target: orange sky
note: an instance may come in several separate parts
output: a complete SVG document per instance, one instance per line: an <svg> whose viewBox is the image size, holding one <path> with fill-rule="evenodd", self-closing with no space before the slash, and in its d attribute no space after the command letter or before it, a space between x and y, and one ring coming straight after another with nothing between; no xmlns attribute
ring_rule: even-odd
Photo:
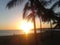
<svg viewBox="0 0 60 45"><path fill-rule="evenodd" d="M4 26L2 25L1 27L0 25L0 29L6 30L4 29L8 30L12 30L19 29L18 26L19 24L20 26L20 21L21 23L22 19L17 21L16 20L12 22L12 23L8 25L8 24ZM49 23L42 23L42 28L45 28L50 27ZM36 20L36 28L40 28L40 23L38 17Z"/></svg>

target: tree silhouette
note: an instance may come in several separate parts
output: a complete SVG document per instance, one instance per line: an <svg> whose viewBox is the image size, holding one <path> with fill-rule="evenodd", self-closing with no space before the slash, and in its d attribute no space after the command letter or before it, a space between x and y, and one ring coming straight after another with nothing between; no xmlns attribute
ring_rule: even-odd
<svg viewBox="0 0 60 45"><path fill-rule="evenodd" d="M30 6L30 7L28 6L29 8L25 8L25 11L24 14L25 14L29 9L31 10L32 8L35 8L34 11L37 11L35 12L36 15L35 16L37 16L42 19L43 22L50 22L52 20L54 24L58 24L58 21L59 21L60 17L54 16L57 15L53 10L56 7L57 4L59 8L60 5L59 3L60 1L56 2L50 9L46 9L44 6L44 5L46 5L48 2L43 1L43 3L38 0L38 1L32 1L32 4L31 4L32 6ZM32 19L32 15L31 14L27 16L28 17L28 19ZM50 0L49 3L51 3L53 0ZM23 16L26 17L26 15ZM55 27L56 29L57 27ZM35 5L32 5L35 4ZM33 7L33 6L35 6ZM48 4L49 5L49 4ZM54 22L55 22L55 23ZM57 25L56 26L57 26ZM59 25L58 25L59 26ZM51 26L52 27L52 26Z"/></svg>
<svg viewBox="0 0 60 45"><path fill-rule="evenodd" d="M57 15L53 10L56 6L57 4L59 8L60 4L60 0L55 3L50 9L45 8L44 6L49 5L48 3L50 3L54 1L54 0L47 1L43 0L28 0L28 1L25 5L23 14L23 18L25 18L29 10L33 11L26 17L30 17L27 19L31 19L34 20L32 19L33 15L32 14L34 10L34 15L37 16L42 19L43 22L50 22L52 19L53 23L54 24L58 24L54 27L56 28L60 27L59 25L58 25L60 21L59 22L60 18L60 17L54 16ZM7 5L8 8L11 8L23 2L25 0L11 0Z"/></svg>
<svg viewBox="0 0 60 45"><path fill-rule="evenodd" d="M60 28L60 17L59 17L55 15L59 15L52 10L56 10L53 8L57 7L57 4L59 8L60 4L60 0L58 1L54 4L52 6L50 9L44 7L50 4L48 4L48 3L52 4L50 3L54 1L54 0L47 1L43 0L28 0L25 5L24 9L22 10L24 11L23 14L23 18L27 18L29 21L31 19L32 20L34 24L34 28L35 38L36 39L37 39L36 29L35 18L37 15L39 19L40 18L43 22L50 22L51 25L51 20L54 22L52 23L53 25L55 24L57 25L53 28ZM10 0L12 1L8 2L7 6L9 9L17 5L22 3L24 0ZM30 11L29 15L28 12L28 11ZM37 43L35 44L37 45ZM41 24L41 21L40 22ZM52 28L52 25L51 26ZM36 41L36 40L35 40L35 41Z"/></svg>

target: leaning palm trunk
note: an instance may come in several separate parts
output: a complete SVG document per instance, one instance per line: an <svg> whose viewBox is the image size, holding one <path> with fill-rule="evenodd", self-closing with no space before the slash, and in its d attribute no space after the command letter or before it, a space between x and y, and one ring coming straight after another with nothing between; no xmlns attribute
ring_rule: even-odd
<svg viewBox="0 0 60 45"><path fill-rule="evenodd" d="M34 27L34 31L35 41L35 45L37 45L37 37L36 26L35 17L34 13L35 15L34 11L32 11L33 13L33 19Z"/></svg>

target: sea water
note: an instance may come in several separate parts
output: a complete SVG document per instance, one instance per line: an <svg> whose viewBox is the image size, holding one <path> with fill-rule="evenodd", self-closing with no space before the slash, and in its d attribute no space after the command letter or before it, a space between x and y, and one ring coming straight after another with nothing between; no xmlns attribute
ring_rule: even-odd
<svg viewBox="0 0 60 45"><path fill-rule="evenodd" d="M0 30L0 36L5 36L12 35L23 34L23 31L19 30Z"/></svg>
<svg viewBox="0 0 60 45"><path fill-rule="evenodd" d="M0 36L4 36L13 35L24 34L24 31L20 30L0 30ZM37 33L40 33L41 32L40 29L37 29ZM42 28L43 32L47 30L52 30L50 29L43 29ZM34 33L34 30L31 30L30 33Z"/></svg>
<svg viewBox="0 0 60 45"><path fill-rule="evenodd" d="M4 36L13 35L25 34L25 32L21 30L0 30L0 36ZM28 33L34 33L34 30L33 30ZM40 33L40 31L37 31L37 33Z"/></svg>

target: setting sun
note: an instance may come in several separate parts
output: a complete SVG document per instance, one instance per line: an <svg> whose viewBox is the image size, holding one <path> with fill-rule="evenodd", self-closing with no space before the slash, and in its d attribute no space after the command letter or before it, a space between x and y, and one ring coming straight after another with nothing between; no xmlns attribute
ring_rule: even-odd
<svg viewBox="0 0 60 45"><path fill-rule="evenodd" d="M25 34L26 32L26 34L30 33L30 30L33 29L33 24L30 20L29 23L27 20L23 20L23 22L22 20L19 26L19 29L23 30Z"/></svg>

